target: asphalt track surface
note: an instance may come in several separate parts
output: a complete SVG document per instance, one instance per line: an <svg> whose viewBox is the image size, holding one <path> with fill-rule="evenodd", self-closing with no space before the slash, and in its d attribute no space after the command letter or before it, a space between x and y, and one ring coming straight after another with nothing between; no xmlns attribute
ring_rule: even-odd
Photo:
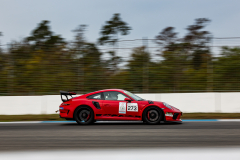
<svg viewBox="0 0 240 160"><path fill-rule="evenodd" d="M0 124L0 151L42 150L75 149L95 149L99 148L104 149L111 148L133 148L166 147L166 148L173 147L240 147L240 122L184 122L181 124L170 124L148 125L141 123L96 123L92 125L85 126L74 123L26 123Z"/></svg>

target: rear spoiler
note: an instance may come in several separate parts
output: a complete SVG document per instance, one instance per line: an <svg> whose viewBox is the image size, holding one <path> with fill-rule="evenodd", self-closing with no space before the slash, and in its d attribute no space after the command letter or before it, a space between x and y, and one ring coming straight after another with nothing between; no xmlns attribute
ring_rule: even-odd
<svg viewBox="0 0 240 160"><path fill-rule="evenodd" d="M64 103L65 102L68 101L72 98L73 98L72 95L76 95L76 93L75 92L67 91L60 91L61 99ZM68 99L63 99L63 95L67 98ZM71 97L69 100L68 95L71 96Z"/></svg>

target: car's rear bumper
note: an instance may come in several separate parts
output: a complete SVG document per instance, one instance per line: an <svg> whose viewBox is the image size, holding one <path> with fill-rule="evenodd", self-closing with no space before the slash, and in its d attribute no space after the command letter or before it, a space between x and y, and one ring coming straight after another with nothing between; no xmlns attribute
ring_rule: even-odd
<svg viewBox="0 0 240 160"><path fill-rule="evenodd" d="M62 118L73 118L73 117L70 110L60 110L59 117Z"/></svg>

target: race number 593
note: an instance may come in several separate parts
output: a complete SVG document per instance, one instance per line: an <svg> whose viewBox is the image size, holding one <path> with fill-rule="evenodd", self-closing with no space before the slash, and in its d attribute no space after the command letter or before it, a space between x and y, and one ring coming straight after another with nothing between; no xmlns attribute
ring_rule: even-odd
<svg viewBox="0 0 240 160"><path fill-rule="evenodd" d="M127 111L139 112L138 111L138 104L136 103L127 103Z"/></svg>

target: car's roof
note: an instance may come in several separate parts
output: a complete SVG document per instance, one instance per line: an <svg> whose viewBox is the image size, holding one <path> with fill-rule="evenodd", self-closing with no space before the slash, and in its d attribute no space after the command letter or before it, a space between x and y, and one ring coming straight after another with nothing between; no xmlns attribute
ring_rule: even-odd
<svg viewBox="0 0 240 160"><path fill-rule="evenodd" d="M97 92L102 92L105 91L103 92L108 91L125 91L122 89L103 89L105 90L100 90Z"/></svg>
<svg viewBox="0 0 240 160"><path fill-rule="evenodd" d="M120 89L103 89L105 90L100 90L92 92L91 92L83 95L86 96L94 94L101 92L111 91L115 91L122 92L126 90Z"/></svg>

